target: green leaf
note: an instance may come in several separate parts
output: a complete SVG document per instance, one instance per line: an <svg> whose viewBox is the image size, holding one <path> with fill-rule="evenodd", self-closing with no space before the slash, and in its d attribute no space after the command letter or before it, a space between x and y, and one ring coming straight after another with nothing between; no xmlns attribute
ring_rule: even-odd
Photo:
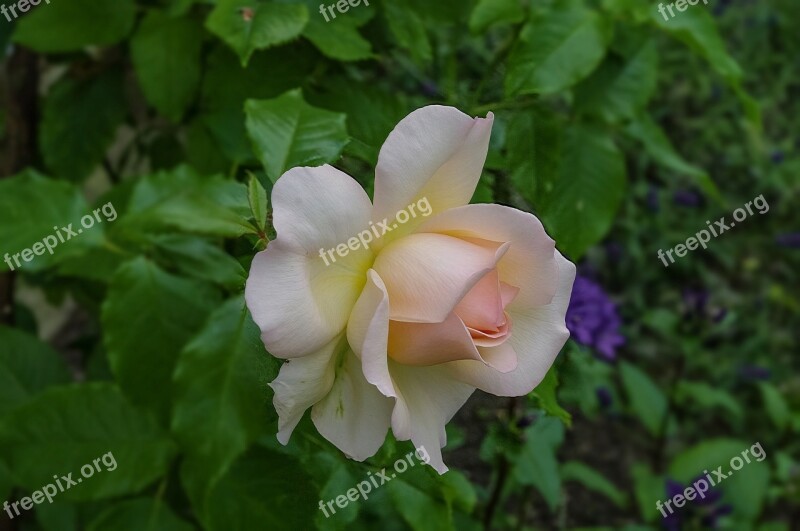
<svg viewBox="0 0 800 531"><path fill-rule="evenodd" d="M470 481L464 474L457 470L449 470L446 474L442 475L439 479L441 483L443 493L448 504L457 508L467 514L471 514L477 503L477 496L475 489Z"/></svg>
<svg viewBox="0 0 800 531"><path fill-rule="evenodd" d="M41 504L34 507L37 522L41 527L42 531L80 531L78 519L78 505L57 499L53 503Z"/></svg>
<svg viewBox="0 0 800 531"><path fill-rule="evenodd" d="M345 493L359 483L362 479L360 475L356 475L352 469L345 461L328 453L320 452L314 456L314 467L321 472L320 477L326 478L322 483L322 489L320 493L320 499L325 501L332 500ZM321 511L317 511L315 525L319 530L338 529L355 521L361 507L360 503L349 503L343 508L336 506L336 515L330 515L330 509L328 518Z"/></svg>
<svg viewBox="0 0 800 531"><path fill-rule="evenodd" d="M5 500L9 498L14 486L14 482L10 472L7 466L4 461L0 460L0 498Z"/></svg>
<svg viewBox="0 0 800 531"><path fill-rule="evenodd" d="M260 332L246 308L243 297L239 296L228 301L211 315L205 328L183 349L174 372L175 388L175 405L171 428L194 466L203 468L207 478L218 479L258 436L264 429L268 417L275 414L266 407L265 396L266 383L277 375L277 362L270 371L267 364L268 356L260 337Z"/></svg>
<svg viewBox="0 0 800 531"><path fill-rule="evenodd" d="M252 214L258 228L263 232L266 230L267 216L267 204L268 206L267 192L258 180L254 173L250 173L248 184L248 198Z"/></svg>
<svg viewBox="0 0 800 531"><path fill-rule="evenodd" d="M669 468L669 476L682 483L687 484L705 475L707 469L713 480L719 482L719 491L723 494L722 503L730 503L733 508L733 515L742 519L752 521L760 514L769 483L770 468L766 463L757 461L752 452L748 452L749 464L743 459L742 454L745 450L751 450L753 446L743 441L728 439L713 439L701 443L684 451L675 458ZM737 471L732 470L731 461L736 457L743 462L741 469ZM727 478L718 481L713 471L722 466L721 471Z"/></svg>
<svg viewBox="0 0 800 531"><path fill-rule="evenodd" d="M735 60L728 54L725 48L725 44L718 31L716 22L709 9L690 9L673 18L664 19L657 9L651 9L652 19L657 27L688 45L692 49L707 60L710 66L724 78L730 82L736 82L742 78L742 70Z"/></svg>
<svg viewBox="0 0 800 531"><path fill-rule="evenodd" d="M194 527L177 517L164 502L159 499L145 498L136 498L138 499L127 500L113 506L103 512L89 524L86 531L192 531Z"/></svg>
<svg viewBox="0 0 800 531"><path fill-rule="evenodd" d="M173 18L157 11L151 11L140 24L130 43L132 61L139 83L148 102L160 112L174 122L178 122L195 97L199 85L202 36L202 27L191 18Z"/></svg>
<svg viewBox="0 0 800 531"><path fill-rule="evenodd" d="M452 514L446 503L433 494L438 488L423 469L422 473L417 473L413 478L408 475L398 476L390 481L387 487L394 506L411 529L415 531L437 531L453 529Z"/></svg>
<svg viewBox="0 0 800 531"><path fill-rule="evenodd" d="M657 519L661 520L661 515L656 509L655 502L666 498L665 482L663 477L655 475L645 463L634 463L631 469L631 478L633 482L633 490L641 516L647 522L652 522Z"/></svg>
<svg viewBox="0 0 800 531"><path fill-rule="evenodd" d="M56 239L56 245L51 246L53 253L48 253L46 249L37 247L43 254L39 256L33 256L32 262L25 262L20 253L49 237L55 238L57 234L63 234L60 229L72 223L74 232L79 231L81 217L91 212L88 206L77 188L69 183L45 178L34 171L29 170L13 177L0 180L0 253L4 254L8 252L14 269L19 269L13 255L18 254L17 259L23 270L40 270L49 267L62 260L68 255L80 253L99 240L102 229L96 226L90 231L86 231L61 243ZM8 262L3 262L0 266L4 271L9 269ZM31 215L31 205L36 205L36 215Z"/></svg>
<svg viewBox="0 0 800 531"><path fill-rule="evenodd" d="M207 19L206 27L224 41L239 55L242 66L247 66L251 56L255 50L263 49L289 41L299 36L309 19L308 11L304 5L260 2L256 0L219 0L216 6Z"/></svg>
<svg viewBox="0 0 800 531"><path fill-rule="evenodd" d="M624 197L626 186L626 173L624 157L609 136L600 130L578 124L567 132L558 178L555 182L546 181L541 184L541 199L533 203L540 209L545 226L556 241L559 248L574 260L578 260L591 246L599 242L609 231Z"/></svg>
<svg viewBox="0 0 800 531"><path fill-rule="evenodd" d="M432 58L432 49L427 34L424 22L409 4L407 0L395 0L395 1L383 3L385 17L390 31L401 48L409 51L412 58L418 62L429 62Z"/></svg>
<svg viewBox="0 0 800 531"><path fill-rule="evenodd" d="M353 138L358 140L347 145L347 151L375 166L380 148L394 128L413 108L403 94L394 93L374 84L355 84L343 75L326 80L325 84L318 87L316 91L306 92L307 99L312 105L347 114L347 130Z"/></svg>
<svg viewBox="0 0 800 531"><path fill-rule="evenodd" d="M58 177L74 181L83 180L101 163L118 127L122 124L126 111L122 72L114 68L97 76L77 79L67 75L53 86L44 101L43 116L39 133L39 145L48 168Z"/></svg>
<svg viewBox="0 0 800 531"><path fill-rule="evenodd" d="M444 24L452 24L465 22L473 7L474 0L441 0L436 2L432 2L428 0L409 0L414 9L425 19L434 21Z"/></svg>
<svg viewBox="0 0 800 531"><path fill-rule="evenodd" d="M543 106L537 106L529 111L515 113L508 126L508 162L512 181L524 198L531 204L537 204L546 184L556 182L561 161L563 124L554 112Z"/></svg>
<svg viewBox="0 0 800 531"><path fill-rule="evenodd" d="M60 261L56 270L59 276L70 277L89 280L106 284L110 282L117 269L129 256L109 246L91 248L80 254L66 257Z"/></svg>
<svg viewBox="0 0 800 531"><path fill-rule="evenodd" d="M156 409L163 417L168 414L172 392L172 375L180 350L200 328L219 299L218 294L204 283L175 276L165 272L144 258L140 257L123 265L117 272L110 286L102 311L102 321L109 361L113 372L122 389L137 403Z"/></svg>
<svg viewBox="0 0 800 531"><path fill-rule="evenodd" d="M637 118L629 123L625 130L628 135L642 143L647 153L659 164L678 173L695 179L699 187L708 195L716 200L719 204L726 205L717 186L706 171L685 161L675 149L663 129L646 113L640 113Z"/></svg>
<svg viewBox="0 0 800 531"><path fill-rule="evenodd" d="M576 481L584 486L588 489L602 495L618 507L623 508L627 505L628 500L624 492L618 488L599 472L585 464L578 461L568 461L561 466L561 474L564 482Z"/></svg>
<svg viewBox="0 0 800 531"><path fill-rule="evenodd" d="M533 390L532 394L538 399L540 407L549 415L556 417L563 421L567 426L571 426L572 417L570 413L562 408L558 402L556 391L559 384L556 368L552 366L538 386Z"/></svg>
<svg viewBox="0 0 800 531"><path fill-rule="evenodd" d="M158 231L167 228L193 233L226 237L236 237L256 231L247 220L250 215L246 185L217 176L202 178L186 167L180 167L172 172L162 172L142 178L138 181L131 198L127 215L114 226L114 231L118 233L141 231Z"/></svg>
<svg viewBox="0 0 800 531"><path fill-rule="evenodd" d="M738 421L742 420L744 415L744 411L742 407L731 394L723 390L702 382L694 382L682 380L678 382L675 391L675 395L676 401L685 405L708 409L719 408L725 410L725 413Z"/></svg>
<svg viewBox="0 0 800 531"><path fill-rule="evenodd" d="M658 58L654 39L648 39L629 57L622 57L616 54L609 54L601 65L592 75L577 86L575 95L576 101L575 107L577 111L587 113L597 113L610 122L633 117L636 112L646 106L656 88Z"/></svg>
<svg viewBox="0 0 800 531"><path fill-rule="evenodd" d="M68 368L62 357L48 345L21 331L0 325L0 418L14 408L27 402L48 387L69 382L71 378Z"/></svg>
<svg viewBox="0 0 800 531"><path fill-rule="evenodd" d="M524 20L525 14L521 4L520 0L480 0L472 11L469 21L469 29L474 34L478 34L482 33L491 26L497 24L509 24L518 23Z"/></svg>
<svg viewBox="0 0 800 531"><path fill-rule="evenodd" d="M762 382L758 385L767 415L779 431L783 432L788 426L791 419L791 411L786 401L777 388L771 384Z"/></svg>
<svg viewBox="0 0 800 531"><path fill-rule="evenodd" d="M295 0L299 3L305 4L311 14L308 23L303 31L303 36L313 43L325 56L342 61L357 61L371 58L373 56L370 43L358 32L358 28L374 16L375 10L374 6L363 4L350 9L344 14L339 13L337 9L332 10L335 18L331 18L330 12L326 10L327 20L319 11L319 2L315 0Z"/></svg>
<svg viewBox="0 0 800 531"><path fill-rule="evenodd" d="M130 494L140 491L166 472L174 453L174 445L151 418L130 405L116 387L109 384L92 383L49 390L9 414L0 427L0 447L4 456L8 456L11 470L21 486L33 491L54 482L53 475L66 476L69 472L78 484L58 494L60 500L88 501ZM81 471L86 464L93 469L92 473Z"/></svg>
<svg viewBox="0 0 800 531"><path fill-rule="evenodd" d="M88 45L107 46L121 41L126 37L134 25L136 8L133 0L76 0L62 1L54 0L50 2L46 1L19 20L13 37L13 41L43 53L56 53L78 51Z"/></svg>
<svg viewBox="0 0 800 531"><path fill-rule="evenodd" d="M318 55L311 45L301 42L288 46L278 47L255 53L244 70L227 47L219 46L210 53L204 74L201 103L201 121L224 153L232 160L238 163L248 163L255 160L245 127L244 101L249 98L266 99L275 97L293 88L301 86L318 59Z"/></svg>
<svg viewBox="0 0 800 531"><path fill-rule="evenodd" d="M311 107L303 99L300 90L294 90L272 100L248 100L245 105L247 131L259 159L265 167L267 175L273 183L288 169L298 166L315 166L335 161L348 141L348 137L345 125L346 115Z"/></svg>
<svg viewBox="0 0 800 531"><path fill-rule="evenodd" d="M315 516L320 510L318 506L319 493L313 486L311 479L296 460L288 456L260 448L256 448L237 461L226 476L218 482L208 498L214 502L209 504L209 531L262 531L266 529L312 529Z"/></svg>
<svg viewBox="0 0 800 531"><path fill-rule="evenodd" d="M608 22L595 12L581 7L571 6L554 9L526 24L509 57L505 85L507 94L512 95L529 93L552 94L568 88L587 76L595 69L604 56L611 32Z"/></svg>
<svg viewBox="0 0 800 531"><path fill-rule="evenodd" d="M513 471L516 480L523 485L532 485L540 492L551 510L556 509L561 497L561 480L558 461L556 457L556 450L563 440L563 425L559 419L545 417L539 419L530 427L525 430L525 443L517 459Z"/></svg>
<svg viewBox="0 0 800 531"><path fill-rule="evenodd" d="M652 436L663 435L662 429L668 409L667 399L656 383L651 380L649 376L636 367L623 361L620 365L620 374L628 399L629 406L648 430Z"/></svg>
<svg viewBox="0 0 800 531"><path fill-rule="evenodd" d="M177 271L188 278L212 282L232 291L239 291L243 290L247 275L241 264L217 245L206 240L195 236L168 234L166 235L152 235L149 240L155 246L154 255L159 262Z"/></svg>

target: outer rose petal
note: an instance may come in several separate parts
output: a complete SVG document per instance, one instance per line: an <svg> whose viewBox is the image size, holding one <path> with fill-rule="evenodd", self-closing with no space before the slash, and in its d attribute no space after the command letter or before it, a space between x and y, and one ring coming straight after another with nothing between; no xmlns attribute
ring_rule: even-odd
<svg viewBox="0 0 800 531"><path fill-rule="evenodd" d="M390 423L393 400L384 396L364 378L361 368L361 362L349 347L341 359L337 361L336 375L334 384L327 396L312 407L312 420L320 433L350 458L361 461L375 454L384 442Z"/></svg>
<svg viewBox="0 0 800 531"><path fill-rule="evenodd" d="M390 319L402 321L435 323L444 321L458 303L497 263L508 248L508 244L489 242L493 245L480 246L457 238L436 234L414 234L398 240L378 254L373 267L386 284L390 299Z"/></svg>
<svg viewBox="0 0 800 531"><path fill-rule="evenodd" d="M532 308L547 304L551 301L556 289L557 271L554 257L555 243L545 232L541 222L533 215L508 207L490 204L473 204L453 209L430 218L417 228L418 233L430 232L449 235L461 238L479 238L496 241L511 242L510 249L497 266L501 281L521 289L508 309L523 308Z"/></svg>
<svg viewBox="0 0 800 531"><path fill-rule="evenodd" d="M414 111L401 121L390 134L381 149L376 169L373 220L381 221L385 218L394 219L398 212L419 199L427 197L434 213L467 204L475 191L487 154L494 114L489 113L486 119L474 119L452 107L429 106ZM406 233L425 218L419 216L411 219L398 230L387 235L376 243L377 249L402 233Z"/></svg>
<svg viewBox="0 0 800 531"><path fill-rule="evenodd" d="M325 397L330 390L334 382L335 371L333 366L334 354L343 347L342 343L343 337L339 336L317 352L292 360L281 367L278 377L269 384L275 392L273 403L279 417L279 431L276 438L283 444L287 444L291 434L306 410Z"/></svg>
<svg viewBox="0 0 800 531"><path fill-rule="evenodd" d="M518 364L517 369L504 374L471 360L450 362L446 365L452 377L476 387L486 392L500 396L520 396L529 393L541 382L569 336L564 320L571 293L576 270L575 266L556 251L556 261L558 268L558 280L556 294L549 305L526 310L509 311L514 324L513 333L505 345L510 344L517 354ZM484 354L490 347L480 349L485 358L490 358L490 354Z"/></svg>
<svg viewBox="0 0 800 531"><path fill-rule="evenodd" d="M398 440L411 440L416 447L423 446L430 456L430 465L441 474L449 470L442 460L441 449L446 443L445 425L464 404L474 391L474 386L464 384L452 378L446 365L423 367L414 367L402 365L390 360L389 369L399 394L392 416L392 425L393 431ZM470 360L466 362L452 362L455 363L475 363L484 365L480 362Z"/></svg>
<svg viewBox="0 0 800 531"><path fill-rule="evenodd" d="M359 183L346 174L329 165L318 167L300 167L289 170L277 181L272 191L273 225L279 239L298 252L311 254L319 259L319 248L327 249L343 243L368 227L372 206L368 196Z"/></svg>
<svg viewBox="0 0 800 531"><path fill-rule="evenodd" d="M260 326L264 343L270 353L281 358L299 357L319 350L341 332L346 325L348 315L364 284L364 273L373 257L370 250L353 251L327 266L319 255L320 247L327 249L345 242L368 224L370 205L368 197L353 179L331 167L324 166L319 168L296 168L283 175L273 189L274 223L278 237L253 259L245 291L246 300L255 322Z"/></svg>

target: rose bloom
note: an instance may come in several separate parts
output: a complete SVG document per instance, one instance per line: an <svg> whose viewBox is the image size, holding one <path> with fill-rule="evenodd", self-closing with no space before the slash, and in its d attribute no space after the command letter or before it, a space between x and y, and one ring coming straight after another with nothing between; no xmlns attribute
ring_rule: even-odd
<svg viewBox="0 0 800 531"><path fill-rule="evenodd" d="M431 106L414 111L396 126L381 149L376 169L374 205L355 179L330 166L293 168L278 179L272 192L273 218L277 238L254 258L246 287L246 301L270 354L286 360L272 386L279 423L278 440L285 445L307 408L318 431L349 457L361 461L377 453L390 426L397 440L410 440L430 453L430 464L440 473L447 471L440 452L446 441L445 426L476 388L502 397L527 395L541 381L569 336L565 317L576 268L560 254L535 215L493 204L468 204L478 182L487 154L494 115L474 119L451 107ZM391 230L365 245L351 245L345 253L323 253L371 230L374 237L385 218ZM412 204L431 206L427 214L408 215Z"/></svg>

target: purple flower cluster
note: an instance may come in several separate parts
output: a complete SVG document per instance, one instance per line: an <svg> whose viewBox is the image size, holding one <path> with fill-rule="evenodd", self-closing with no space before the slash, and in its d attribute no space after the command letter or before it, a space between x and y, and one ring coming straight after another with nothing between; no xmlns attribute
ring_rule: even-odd
<svg viewBox="0 0 800 531"><path fill-rule="evenodd" d="M580 343L594 348L605 360L612 361L616 359L616 349L625 343L625 339L619 332L621 320L618 314L616 305L611 301L600 285L583 276L578 275L575 280L571 298L566 316L566 325L574 339Z"/></svg>
<svg viewBox="0 0 800 531"><path fill-rule="evenodd" d="M779 235L776 239L778 245L789 248L800 248L800 233L788 233Z"/></svg>
<svg viewBox="0 0 800 531"><path fill-rule="evenodd" d="M692 521L698 520L703 529L717 529L719 518L732 513L733 509L730 504L720 504L722 493L712 487L703 498L697 498L682 508L667 515L663 522L663 527L669 531L679 531L687 526ZM684 492L686 486L692 485L695 481L691 481L685 486L675 480L667 479L665 487L667 498L672 498L676 495ZM700 476L698 480L704 477Z"/></svg>

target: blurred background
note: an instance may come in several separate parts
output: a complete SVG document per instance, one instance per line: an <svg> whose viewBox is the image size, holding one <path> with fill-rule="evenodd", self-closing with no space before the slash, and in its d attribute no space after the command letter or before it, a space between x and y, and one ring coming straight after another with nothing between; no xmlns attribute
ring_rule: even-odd
<svg viewBox="0 0 800 531"><path fill-rule="evenodd" d="M310 0L53 0L35 5L7 0L0 22L0 254L13 256L71 225L84 231L26 262L0 264L0 497L11 504L112 451L117 464L19 515L0 511L0 530L157 530L370 529L397 530L660 529L800 530L800 290L797 283L800 260L800 102L800 7L792 0L709 0L662 17L655 2L616 0L382 0L320 5ZM263 199L281 173L292 166L330 163L355 177L371 195L378 150L395 124L412 110L428 104L447 104L473 115L496 114L489 157L473 202L502 203L535 213L579 271L567 320L572 336L545 380L531 395L507 400L477 392L448 426L445 476L418 466L327 519L318 508L414 449L389 437L379 454L363 463L350 461L318 434L306 415L286 448L278 444L269 387L281 364L265 351L241 296L251 257L274 236ZM656 505L758 443L767 457L747 464L709 492L663 519ZM768 206L667 267L657 256L758 197Z"/></svg>

